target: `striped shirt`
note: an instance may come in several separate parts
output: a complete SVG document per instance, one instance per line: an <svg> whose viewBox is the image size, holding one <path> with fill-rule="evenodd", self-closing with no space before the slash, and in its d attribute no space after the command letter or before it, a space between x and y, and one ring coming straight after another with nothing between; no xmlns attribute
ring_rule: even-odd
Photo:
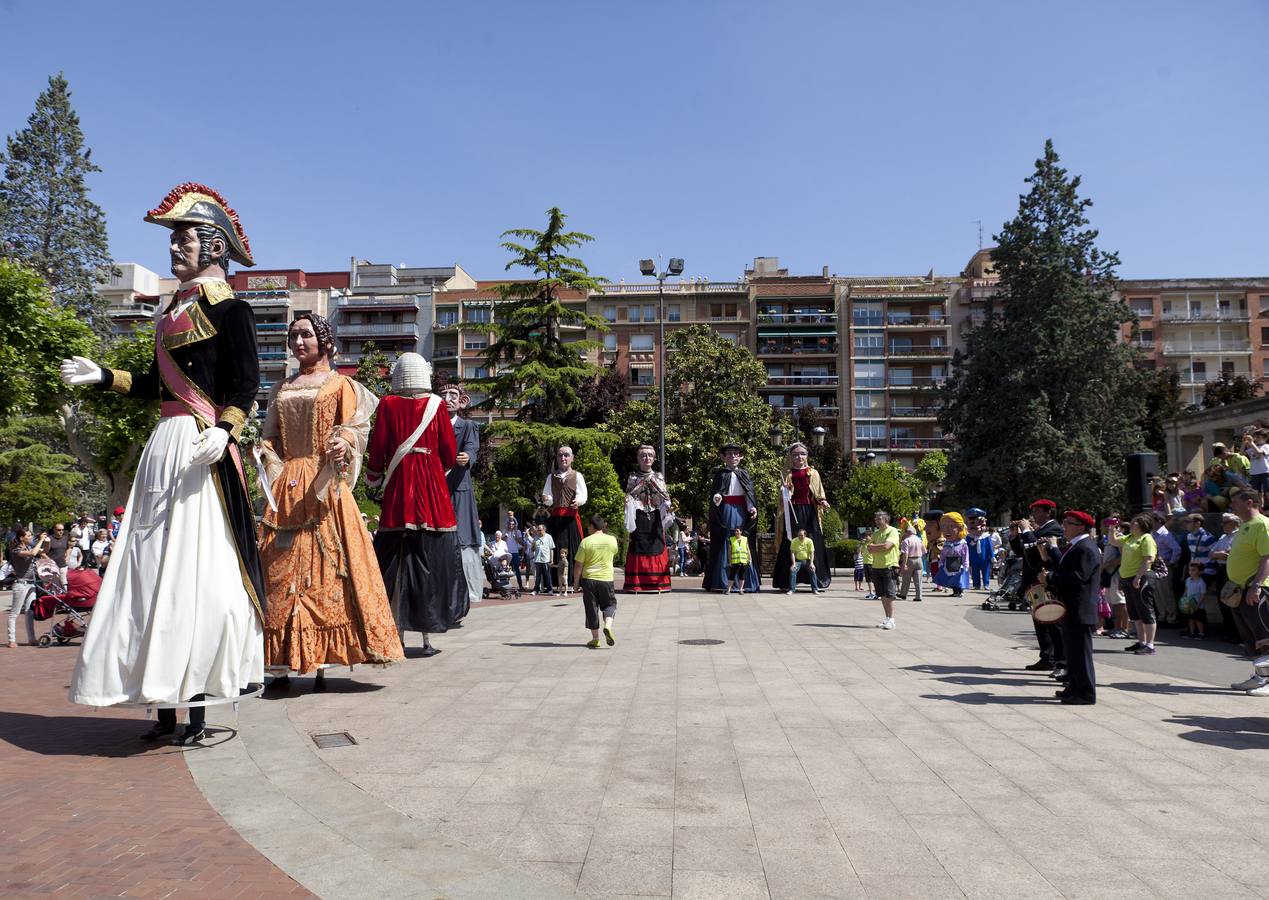
<svg viewBox="0 0 1269 900"><path fill-rule="evenodd" d="M1187 541L1190 552L1190 562L1201 564L1203 575L1215 575L1215 562L1210 557L1211 549L1217 538L1201 526L1194 531L1187 534Z"/></svg>

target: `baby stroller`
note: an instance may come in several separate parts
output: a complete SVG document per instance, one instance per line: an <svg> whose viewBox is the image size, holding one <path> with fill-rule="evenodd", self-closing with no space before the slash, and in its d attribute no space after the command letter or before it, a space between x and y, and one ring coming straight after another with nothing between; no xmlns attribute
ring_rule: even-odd
<svg viewBox="0 0 1269 900"><path fill-rule="evenodd" d="M1006 608L1011 611L1027 608L1027 603L1021 592L1022 578L1022 558L1015 556L1008 556L1004 562L999 582L999 587L988 595L981 605L982 610L998 611Z"/></svg>
<svg viewBox="0 0 1269 900"><path fill-rule="evenodd" d="M482 589L482 596L487 598L493 593L497 594L499 598L505 600L520 597L520 589L511 587L513 572L509 566L495 567L492 558L486 557L484 561L484 571L489 586Z"/></svg>
<svg viewBox="0 0 1269 900"><path fill-rule="evenodd" d="M91 569L78 569L69 571L67 576L68 586L63 591L57 568L52 565L52 578L45 578L37 563L37 573L40 577L36 585L36 596L31 607L36 620L43 621L58 615L64 616L54 623L50 631L39 638L38 645L46 648L55 640L62 645L85 634L94 605L101 586L101 576Z"/></svg>

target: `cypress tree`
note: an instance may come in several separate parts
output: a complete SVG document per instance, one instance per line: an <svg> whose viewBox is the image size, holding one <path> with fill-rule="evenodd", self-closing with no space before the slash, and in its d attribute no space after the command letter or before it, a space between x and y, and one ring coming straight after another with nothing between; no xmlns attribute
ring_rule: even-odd
<svg viewBox="0 0 1269 900"><path fill-rule="evenodd" d="M1014 218L1004 224L992 255L1000 285L987 303L984 322L968 334L965 351L954 356L952 375L941 395L940 424L956 441L947 473L950 490L962 501L1021 512L1037 497L1091 510L1118 508L1125 498L1125 456L1142 448L1145 378L1135 366L1136 353L1122 338L1124 325L1135 320L1127 304L1115 297L1117 254L1100 250L1086 214L1093 201L1079 196L1080 177L1069 177L1048 140Z"/></svg>
<svg viewBox="0 0 1269 900"><path fill-rule="evenodd" d="M90 199L85 176L101 170L91 162L91 150L86 148L79 120L71 105L67 80L60 74L50 77L48 88L39 97L25 129L10 137L0 159L4 174L0 186L0 239L5 255L12 256L42 275L60 304L80 315L101 334L108 329L103 306L94 291L94 283L111 270L104 212Z"/></svg>

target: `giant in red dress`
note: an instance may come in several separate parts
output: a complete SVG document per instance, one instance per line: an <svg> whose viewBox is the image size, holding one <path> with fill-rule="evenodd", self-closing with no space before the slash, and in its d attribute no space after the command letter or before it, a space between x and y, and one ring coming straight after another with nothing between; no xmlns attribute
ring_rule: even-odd
<svg viewBox="0 0 1269 900"><path fill-rule="evenodd" d="M393 601L399 628L432 633L444 632L467 614L469 608L456 537L456 520L444 473L455 464L457 440L443 402L436 396L407 397L391 395L383 397L369 444L368 483L381 479L398 449L412 435L431 406L436 408L427 427L387 478L381 504L380 523L374 541L386 588Z"/></svg>

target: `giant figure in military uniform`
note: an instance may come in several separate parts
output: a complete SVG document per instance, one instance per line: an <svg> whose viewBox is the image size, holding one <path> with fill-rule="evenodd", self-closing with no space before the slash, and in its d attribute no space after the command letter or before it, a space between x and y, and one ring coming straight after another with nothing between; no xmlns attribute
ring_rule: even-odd
<svg viewBox="0 0 1269 900"><path fill-rule="evenodd" d="M95 707L126 703L182 704L215 698L236 698L250 683L263 683L263 581L256 547L254 521L237 441L254 404L259 382L253 311L226 283L229 261L254 265L249 244L236 214L215 190L191 182L174 188L145 220L170 229L171 270L181 286L156 323L155 357L147 372L104 369L82 356L63 361L60 375L70 385L96 385L145 402L160 401L161 418L140 457L127 509L70 686L70 700ZM160 708L158 724L142 737L152 740L176 735L176 709ZM176 743L191 744L203 736L203 706L190 706L188 724Z"/></svg>

